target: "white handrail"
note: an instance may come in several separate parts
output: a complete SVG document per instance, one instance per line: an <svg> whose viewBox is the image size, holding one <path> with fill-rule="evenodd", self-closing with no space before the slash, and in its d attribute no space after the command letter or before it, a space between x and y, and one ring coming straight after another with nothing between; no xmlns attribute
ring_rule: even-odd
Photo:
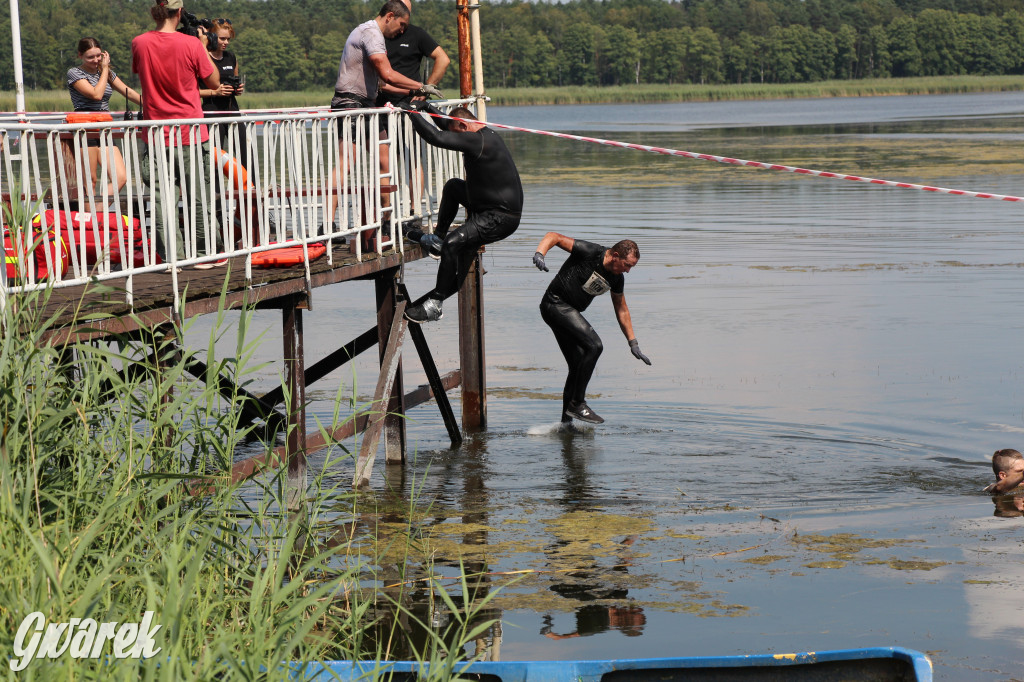
<svg viewBox="0 0 1024 682"><path fill-rule="evenodd" d="M54 122L50 113L17 122L0 120L0 191L5 205L23 218L19 235L6 228L7 267L0 271L0 308L10 295L50 287L73 287L95 281L123 280L127 304L133 305L136 275L169 271L177 306L179 269L244 255L247 280L252 278L252 255L286 245L301 246L307 281L309 277L308 245L324 241L333 259L332 246L344 239L354 239L356 258L364 259L361 233L374 232L377 255L392 247L402 250L401 224L418 217L429 232L445 181L463 173L460 155L424 144L413 131L406 115L389 107L333 112L324 108L244 113L237 116L167 121ZM209 146L181 145L182 138L197 137L207 128ZM388 172L381 170L381 143L388 143ZM333 197L338 197L335 216L324 215ZM471 100L439 102L442 111ZM20 154L12 155L12 140L20 140ZM171 146L166 145L164 129L170 129ZM390 234L382 228L390 221Z"/></svg>

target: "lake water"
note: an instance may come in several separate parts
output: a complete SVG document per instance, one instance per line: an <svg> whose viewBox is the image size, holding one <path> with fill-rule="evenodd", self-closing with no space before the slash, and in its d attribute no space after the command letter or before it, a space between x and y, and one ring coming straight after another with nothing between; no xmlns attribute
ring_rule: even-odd
<svg viewBox="0 0 1024 682"><path fill-rule="evenodd" d="M1024 204L937 195L668 157L503 131L523 174L527 203L521 228L484 255L489 427L452 451L434 403L410 411L410 463L388 477L401 496L415 487L422 538L443 570L526 571L511 586L507 575L490 575L482 582L500 589L490 603L501 622L478 645L500 660L717 655L899 645L927 651L941 680L1020 679L1024 650L1020 552L1024 520L1012 504L998 506L979 490L993 478L988 458L995 449L1024 446L1024 359L1020 353L1024 288ZM1009 94L626 106L490 107L493 122L855 174L1012 195L1024 193L1024 93ZM588 401L608 422L572 435L556 431L565 364L536 306L550 277L530 264L537 241L549 230L610 245L623 237L637 240L642 255L625 288L637 337L654 366L635 361L615 321L609 297L597 299L586 314L606 343ZM372 285L352 284L314 291L314 311L305 317L307 366L373 324ZM330 421L335 395L371 394L376 374L370 357L314 386L310 417ZM280 314L259 313L256 324L267 331L254 388L271 387L280 368ZM455 305L443 321L425 328L442 373L458 366ZM405 269L413 295L430 287L436 265L425 259ZM406 387L424 382L412 351L406 355ZM351 481L352 462L344 462L331 476ZM193 328L194 341L204 343L208 320Z"/></svg>

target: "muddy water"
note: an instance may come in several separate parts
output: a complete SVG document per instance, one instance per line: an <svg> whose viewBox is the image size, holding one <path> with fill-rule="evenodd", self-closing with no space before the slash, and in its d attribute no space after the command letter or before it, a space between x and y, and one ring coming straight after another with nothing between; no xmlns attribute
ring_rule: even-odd
<svg viewBox="0 0 1024 682"><path fill-rule="evenodd" d="M410 412L410 465L388 479L401 495L418 490L422 545L450 576L461 561L488 576L501 626L488 630L478 649L503 660L712 655L902 645L931 653L939 680L983 680L1019 678L1024 649L1020 592L1024 520L1011 504L998 507L979 490L993 477L986 457L1000 447L1024 447L1024 361L1021 357L1024 205L937 195L664 157L505 132L523 174L528 206L518 233L485 253L489 427L452 451L433 404ZM1005 194L1024 194L1024 95L1010 94L787 102L489 109L492 121L792 165ZM586 314L605 341L605 351L590 387L590 404L608 423L567 434L555 429L565 367L536 306L549 278L529 261L537 241L548 229L610 245L622 237L637 240L642 254L625 287L637 338L654 363L650 368L632 358L605 296ZM371 286L347 285L316 293L306 326L307 364L373 324ZM368 360L315 387L313 415L328 422L340 382L342 397L369 395L375 375ZM454 305L444 320L426 329L443 372L457 366ZM432 261L410 265L405 278L414 294L430 287ZM279 358L278 316L266 315L266 359ZM423 382L417 361L408 359L406 387ZM274 364L258 375L256 385L274 383ZM344 462L334 475L350 480L352 464Z"/></svg>

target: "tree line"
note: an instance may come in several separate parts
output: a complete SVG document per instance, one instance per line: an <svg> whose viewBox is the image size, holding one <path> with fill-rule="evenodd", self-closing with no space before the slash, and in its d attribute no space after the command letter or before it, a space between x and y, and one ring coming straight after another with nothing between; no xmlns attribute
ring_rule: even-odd
<svg viewBox="0 0 1024 682"><path fill-rule="evenodd" d="M481 10L484 75L488 87L611 86L628 83L780 83L905 76L1024 74L1024 0L573 0L557 3L512 0L485 4ZM229 18L238 34L230 49L238 56L250 92L312 89L329 91L333 85L342 48L350 29L378 13L380 0L197 0L186 2L186 9L203 18ZM151 0L34 0L20 5L22 51L26 88L63 88L67 68L78 63L75 46L82 36L95 36L112 55L113 68L128 83L136 82L129 70L131 38L154 27L149 15ZM412 20L433 35L457 64L455 0L415 0ZM10 50L0 50L0 88L13 89L13 57ZM0 40L10 36L10 13L6 2L0 10ZM454 65L442 85L450 90L458 86Z"/></svg>

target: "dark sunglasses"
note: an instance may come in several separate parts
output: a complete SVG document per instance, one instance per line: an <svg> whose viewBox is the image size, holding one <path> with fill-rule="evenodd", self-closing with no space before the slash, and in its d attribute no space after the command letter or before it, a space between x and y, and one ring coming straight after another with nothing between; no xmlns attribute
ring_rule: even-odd
<svg viewBox="0 0 1024 682"><path fill-rule="evenodd" d="M226 24L231 25L232 23L230 19L229 19L220 18L215 20L215 23L222 24Z"/></svg>

